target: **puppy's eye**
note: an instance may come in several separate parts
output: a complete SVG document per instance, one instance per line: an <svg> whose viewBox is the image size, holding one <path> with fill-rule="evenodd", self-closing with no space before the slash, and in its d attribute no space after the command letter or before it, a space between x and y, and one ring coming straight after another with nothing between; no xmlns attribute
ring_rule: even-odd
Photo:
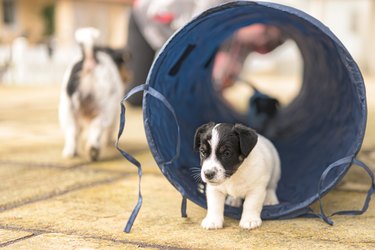
<svg viewBox="0 0 375 250"><path fill-rule="evenodd" d="M207 151L204 149L200 149L200 154L202 157L206 157L207 155Z"/></svg>
<svg viewBox="0 0 375 250"><path fill-rule="evenodd" d="M223 152L223 156L226 158L228 158L232 156L232 152L228 150L227 150Z"/></svg>

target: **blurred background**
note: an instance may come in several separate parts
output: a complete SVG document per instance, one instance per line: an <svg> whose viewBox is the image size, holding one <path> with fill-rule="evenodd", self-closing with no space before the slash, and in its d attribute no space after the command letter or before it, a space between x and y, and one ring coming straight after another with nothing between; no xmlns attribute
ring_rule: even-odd
<svg viewBox="0 0 375 250"><path fill-rule="evenodd" d="M0 0L0 84L56 84L60 83L64 71L67 65L76 54L77 47L74 38L74 32L78 27L92 26L97 28L102 32L98 43L115 48L122 48L126 46L127 36L127 26L132 0ZM275 2L295 7L308 13L321 21L330 28L333 32L343 43L357 62L363 74L368 75L375 75L375 54L371 50L371 45L375 44L375 0L280 0ZM297 49L291 41L280 49L266 56L253 56L251 63L251 70L258 73L299 74L301 65Z"/></svg>
<svg viewBox="0 0 375 250"><path fill-rule="evenodd" d="M66 68L79 54L79 48L73 35L78 28L91 26L100 30L101 34L98 40L98 45L110 47L114 49L122 49L127 48L129 19L132 8L135 1L131 0L0 0L0 89L6 97L9 89L11 93L30 92L30 87L43 86L49 88L43 92L48 93L55 109L51 111L57 126L57 116L56 112L59 90ZM369 117L365 141L364 145L369 148L373 148L375 144L374 140L375 132L368 129L375 126L374 112L375 102L375 52L371 49L375 41L375 0L279 0L274 2L291 6L306 12L324 23L339 39L343 43L357 63L365 79L369 112ZM298 93L302 80L302 63L300 53L294 41L288 40L269 53L250 53L244 62L241 77L245 78L263 92L276 98L283 105L288 104ZM236 84L221 93L239 112L245 112L248 107L248 98L254 90L243 84ZM9 128L13 126L2 123L3 128L0 134L10 139ZM130 51L132 57L137 58L137 51ZM6 108L5 96L0 101ZM47 94L37 93L42 97L47 98ZM141 136L134 133L134 138ZM43 130L43 135L48 131Z"/></svg>
<svg viewBox="0 0 375 250"><path fill-rule="evenodd" d="M0 83L5 84L56 84L61 82L63 73L67 65L77 54L77 49L74 37L75 30L80 27L90 26L95 27L101 31L99 43L119 48L124 46L126 39L127 17L132 0L111 0L105 1L89 0L85 1L33 0L0 0Z"/></svg>
<svg viewBox="0 0 375 250"><path fill-rule="evenodd" d="M138 179L134 168L124 160L111 144L109 152L99 162L91 163L83 158L63 159L61 155L64 139L58 123L58 105L64 71L71 62L81 54L74 37L75 32L78 28L90 26L100 30L101 35L98 39L98 45L119 49L127 48L129 19L134 0L0 0L0 198L0 237L4 228L20 228L30 233L37 229L36 237L42 232L67 232L74 235L101 237L117 244L124 236L121 230L135 203ZM196 230L204 211L196 209L188 221L177 220L181 195L171 191L171 186L160 173L149 150L143 127L142 109L128 106L125 132L123 137L124 149L136 157L143 165L145 202L149 202L143 209L144 225L132 239L142 242L161 237L167 228L165 242L190 241L194 239L203 240L202 248L224 241L239 245L239 240L248 247L250 241L261 235L268 236L260 241L267 245L272 237L285 244L285 237L290 237L297 244L296 239L305 238L309 247L319 242L318 247L325 245L330 250L338 240L350 242L350 247L356 247L353 242L362 241L361 247L372 247L374 234L374 206L370 207L369 215L361 220L339 219L337 226L329 228L312 220L311 224L299 224L295 220L283 221L285 228L278 224L269 224L273 234L255 233L246 238L244 233L223 231L226 237L218 233L216 239L201 237L201 231ZM375 170L375 53L373 49L375 42L375 0L279 0L274 2L294 7L318 19L330 29L346 47L358 65L365 79L368 109L368 116L366 134L359 158ZM298 93L301 84L303 63L295 42L288 40L267 54L250 53L244 62L240 77L244 78L263 92L279 100L282 106L288 104ZM367 179L362 172L347 177L339 193L331 201L332 211L343 210L342 203L346 201L347 209L353 209L353 204L362 204L362 198L357 195L358 191L363 195L367 193L368 186ZM236 84L221 93L239 112L246 111L252 91L246 84ZM52 237L52 242L61 248L62 242ZM45 243L45 238L35 237L38 244ZM186 232L190 229L197 232L194 237ZM231 221L233 230L237 230L237 222ZM138 55L136 50L130 52L133 59ZM172 215L169 222L164 214ZM99 245L99 250L108 245ZM279 234L277 230L289 233Z"/></svg>

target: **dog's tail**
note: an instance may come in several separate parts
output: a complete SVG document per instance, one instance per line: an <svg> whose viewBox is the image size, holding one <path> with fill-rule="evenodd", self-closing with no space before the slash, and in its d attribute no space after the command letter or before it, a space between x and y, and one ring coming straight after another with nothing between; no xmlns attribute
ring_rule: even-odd
<svg viewBox="0 0 375 250"><path fill-rule="evenodd" d="M90 27L86 27L88 28L83 28L77 29L75 33L75 37L76 41L80 44L82 50L83 58L83 71L85 72L90 71L93 69L97 62L96 55L95 57L94 45L96 40L100 35L100 31L97 29Z"/></svg>

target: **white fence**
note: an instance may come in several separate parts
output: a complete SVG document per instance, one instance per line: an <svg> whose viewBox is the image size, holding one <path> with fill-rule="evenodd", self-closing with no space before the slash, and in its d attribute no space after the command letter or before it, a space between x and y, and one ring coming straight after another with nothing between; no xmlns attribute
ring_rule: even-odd
<svg viewBox="0 0 375 250"><path fill-rule="evenodd" d="M0 46L0 84L14 85L57 84L61 83L64 72L70 62L78 55L77 48L63 49L54 49L52 54L50 55L46 44L35 45L33 46L29 45L26 39L22 38L17 38L11 46Z"/></svg>

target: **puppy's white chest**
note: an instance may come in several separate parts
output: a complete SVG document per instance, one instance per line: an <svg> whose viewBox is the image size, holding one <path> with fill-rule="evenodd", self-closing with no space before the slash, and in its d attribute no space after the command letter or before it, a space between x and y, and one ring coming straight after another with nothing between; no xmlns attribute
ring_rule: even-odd
<svg viewBox="0 0 375 250"><path fill-rule="evenodd" d="M241 179L243 178L239 178L235 180L229 180L225 183L223 183L223 192L228 194L234 197L243 198L245 197L249 190L251 185L250 186L249 180Z"/></svg>
<svg viewBox="0 0 375 250"><path fill-rule="evenodd" d="M269 178L268 176L263 174L262 171L258 171L257 161L254 161L255 165L245 161L242 166L238 170L238 171L223 183L222 183L220 188L222 192L230 195L237 198L245 198L249 192L255 189L260 188L266 188Z"/></svg>

